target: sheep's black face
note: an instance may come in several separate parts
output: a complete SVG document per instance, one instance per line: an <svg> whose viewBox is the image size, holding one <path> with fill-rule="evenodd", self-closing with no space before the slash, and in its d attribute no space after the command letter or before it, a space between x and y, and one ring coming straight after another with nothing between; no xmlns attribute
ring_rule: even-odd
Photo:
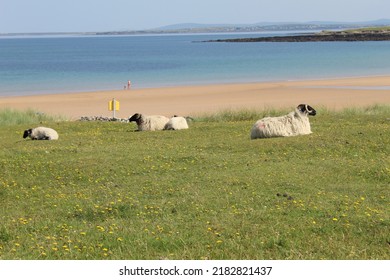
<svg viewBox="0 0 390 280"><path fill-rule="evenodd" d="M309 105L305 104L300 104L297 108L303 113L307 114L311 116L315 116L316 114L316 110Z"/></svg>
<svg viewBox="0 0 390 280"><path fill-rule="evenodd" d="M135 113L137 114L135 114L129 118L129 122L136 122L141 118L141 114Z"/></svg>
<svg viewBox="0 0 390 280"><path fill-rule="evenodd" d="M23 138L26 138L31 135L32 131L32 129L27 129L29 130L25 130L23 136Z"/></svg>

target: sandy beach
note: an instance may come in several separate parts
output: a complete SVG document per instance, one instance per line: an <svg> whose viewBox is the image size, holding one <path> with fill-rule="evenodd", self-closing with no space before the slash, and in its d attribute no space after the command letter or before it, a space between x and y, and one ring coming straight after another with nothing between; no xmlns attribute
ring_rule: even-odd
<svg viewBox="0 0 390 280"><path fill-rule="evenodd" d="M215 112L226 109L237 109L244 108L253 109L294 107L299 104L306 103L314 107L324 106L328 108L337 110L347 107L362 107L375 104L390 104L390 76L346 78L341 79L294 81L210 85L121 90L89 92L12 97L0 97L0 108L27 109L33 109L37 111L53 115L63 115L75 120L83 116L112 116L112 112L108 111L108 102L114 98L120 102L120 111L116 113L116 117L125 118L135 113L153 114L194 116L204 113Z"/></svg>

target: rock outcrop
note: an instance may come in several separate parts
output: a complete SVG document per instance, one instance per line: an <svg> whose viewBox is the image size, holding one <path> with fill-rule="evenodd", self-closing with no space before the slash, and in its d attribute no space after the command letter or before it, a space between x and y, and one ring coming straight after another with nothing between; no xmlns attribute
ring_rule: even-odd
<svg viewBox="0 0 390 280"><path fill-rule="evenodd" d="M350 31L330 32L324 31L319 33L285 36L262 37L250 38L226 39L207 41L208 42L321 42L344 41L390 41L390 31L386 30L370 30L368 31Z"/></svg>

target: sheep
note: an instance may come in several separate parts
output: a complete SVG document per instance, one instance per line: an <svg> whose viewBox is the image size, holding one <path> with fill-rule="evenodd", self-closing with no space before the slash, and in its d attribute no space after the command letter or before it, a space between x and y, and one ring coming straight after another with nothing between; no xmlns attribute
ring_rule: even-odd
<svg viewBox="0 0 390 280"><path fill-rule="evenodd" d="M33 140L56 140L59 138L58 134L54 129L45 127L35 127L37 128L28 129L24 131L23 138L25 138L29 137Z"/></svg>
<svg viewBox="0 0 390 280"><path fill-rule="evenodd" d="M174 116L165 124L164 129L165 130L176 130L187 129L189 128L188 125L186 118L178 116Z"/></svg>
<svg viewBox="0 0 390 280"><path fill-rule="evenodd" d="M300 104L295 110L286 115L277 117L268 117L258 120L252 127L250 135L251 139L263 138L278 137L285 137L310 134L312 133L308 116L316 116L316 111L312 107L306 104Z"/></svg>
<svg viewBox="0 0 390 280"><path fill-rule="evenodd" d="M159 115L154 115L148 116L141 114L137 113L135 114L129 118L129 122L136 122L136 123L138 127L138 131L150 131L163 130L165 125L169 120L167 117Z"/></svg>

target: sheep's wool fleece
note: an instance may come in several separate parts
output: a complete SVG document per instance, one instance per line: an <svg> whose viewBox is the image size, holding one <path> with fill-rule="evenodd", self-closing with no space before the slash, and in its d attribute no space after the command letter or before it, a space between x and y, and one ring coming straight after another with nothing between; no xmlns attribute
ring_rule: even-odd
<svg viewBox="0 0 390 280"><path fill-rule="evenodd" d="M267 117L257 121L253 126L251 132L251 139L261 138L280 137L286 137L293 136L310 134L312 133L308 116L303 114L296 109L296 110L284 116L278 117Z"/></svg>
<svg viewBox="0 0 390 280"><path fill-rule="evenodd" d="M31 139L38 140L56 140L59 138L58 134L54 129L45 127L39 127L32 129L32 131L30 137Z"/></svg>
<svg viewBox="0 0 390 280"><path fill-rule="evenodd" d="M142 115L140 124L138 126L138 130L141 131L148 131L163 130L166 124L169 120L170 119L164 116L156 115L146 116Z"/></svg>
<svg viewBox="0 0 390 280"><path fill-rule="evenodd" d="M172 117L165 126L164 129L167 130L177 130L186 129L190 128L188 126L187 120L183 117Z"/></svg>

